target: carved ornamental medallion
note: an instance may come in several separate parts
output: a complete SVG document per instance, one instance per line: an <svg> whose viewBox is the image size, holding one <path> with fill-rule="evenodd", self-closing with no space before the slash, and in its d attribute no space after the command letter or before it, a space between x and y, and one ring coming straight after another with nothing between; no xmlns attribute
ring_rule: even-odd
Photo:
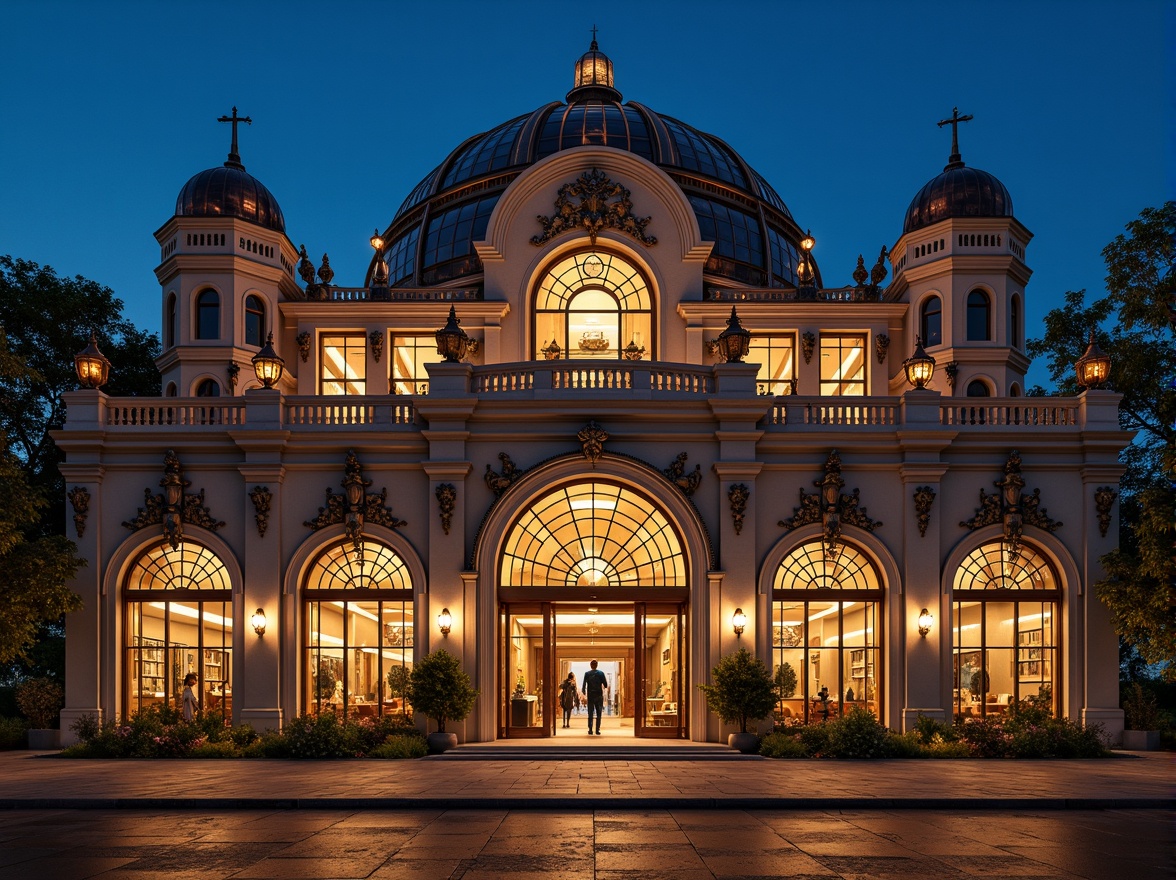
<svg viewBox="0 0 1176 880"><path fill-rule="evenodd" d="M639 218L632 213L631 192L619 183L615 183L604 173L595 168L582 174L580 178L559 188L553 215L549 217L538 215L537 219L544 231L531 239L531 243L538 246L561 234L572 231L586 231L593 246L599 233L604 228L614 229L632 237L648 247L657 244L657 237L646 235L645 228L651 217Z"/></svg>

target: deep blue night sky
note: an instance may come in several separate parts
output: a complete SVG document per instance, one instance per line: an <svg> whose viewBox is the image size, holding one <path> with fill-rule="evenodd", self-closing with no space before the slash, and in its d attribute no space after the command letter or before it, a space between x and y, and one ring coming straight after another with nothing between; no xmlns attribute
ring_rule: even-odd
<svg viewBox="0 0 1176 880"><path fill-rule="evenodd" d="M1039 335L1041 317L1069 288L1100 292L1104 274L1100 251L1140 210L1173 197L1172 159L1174 4L1161 2L809 3L352 3L75 3L6 1L0 10L5 45L0 67L6 134L0 141L0 252L52 265L61 275L81 274L113 287L138 325L158 332L161 294L153 274L160 252L151 234L171 216L179 189L192 174L225 161L230 129L214 120L235 105L254 122L239 135L243 163L279 198L291 240L316 256L329 252L338 285L362 285L372 228L384 228L412 186L467 137L566 94L574 61L588 46L594 23L623 95L723 138L775 186L801 225L812 228L826 285L847 285L859 251L870 265L880 246L896 242L909 199L947 162L951 130L934 125L957 107L976 118L959 133L964 161L1000 177L1012 194L1016 216L1036 235L1026 255L1034 275L1027 292L1027 336ZM1047 380L1035 366L1029 384Z"/></svg>

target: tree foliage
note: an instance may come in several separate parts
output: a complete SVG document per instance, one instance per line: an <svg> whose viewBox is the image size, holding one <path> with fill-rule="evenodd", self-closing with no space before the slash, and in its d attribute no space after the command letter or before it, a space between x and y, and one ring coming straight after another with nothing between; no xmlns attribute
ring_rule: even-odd
<svg viewBox="0 0 1176 880"><path fill-rule="evenodd" d="M112 364L110 380L104 391L115 396L159 395L159 374L153 360L159 353L158 337L140 330L122 316L123 304L108 287L82 277L62 278L50 267L8 256L0 256L0 324L7 335L9 356L13 362L0 376L0 429L6 437L5 449L22 464L32 485L42 490L51 502L42 519L42 534L64 533L64 482L57 469L62 457L48 433L65 421L64 393L77 387L73 356L84 348L93 330L100 348Z"/></svg>
<svg viewBox="0 0 1176 880"><path fill-rule="evenodd" d="M708 708L724 722L738 724L741 733L746 733L749 720L765 718L771 713L777 702L777 692L775 682L762 660L754 656L744 647L735 652L722 657L711 672L712 683L697 685L704 694Z"/></svg>
<svg viewBox="0 0 1176 880"><path fill-rule="evenodd" d="M1064 308L1052 310L1045 318L1045 335L1026 344L1030 356L1045 357L1051 376L1063 394L1078 391L1072 366L1085 349L1088 330L1095 327L1096 343L1112 358L1110 384L1122 397L1119 408L1120 427L1135 432L1135 439L1120 457L1126 469L1121 483L1119 548L1101 559L1107 577L1095 586L1099 597L1109 608L1116 631L1147 663L1163 664L1168 678L1176 678L1176 563L1173 528L1176 517L1176 250L1176 201L1146 210L1102 251L1107 268L1106 295L1086 306L1084 291L1066 293Z"/></svg>
<svg viewBox="0 0 1176 880"><path fill-rule="evenodd" d="M415 712L420 712L437 721L438 731L444 733L447 721L463 721L472 710L478 694L469 677L464 671L458 658L441 648L416 661L409 680L408 699Z"/></svg>

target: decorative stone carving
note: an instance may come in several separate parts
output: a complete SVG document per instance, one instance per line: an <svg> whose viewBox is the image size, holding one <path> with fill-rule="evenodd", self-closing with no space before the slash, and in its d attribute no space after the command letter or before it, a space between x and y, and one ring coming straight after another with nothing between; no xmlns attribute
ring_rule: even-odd
<svg viewBox="0 0 1176 880"><path fill-rule="evenodd" d="M91 497L87 490L80 486L75 486L66 494L74 511L73 518L76 534L79 539L83 537L85 529L89 505Z"/></svg>
<svg viewBox="0 0 1176 880"><path fill-rule="evenodd" d="M487 463L484 479L488 487L496 497L500 497L513 483L523 475L524 471L515 465L509 454L503 452L499 454L499 459L502 463L502 473L494 472Z"/></svg>
<svg viewBox="0 0 1176 880"><path fill-rule="evenodd" d="M959 526L973 530L998 523L1003 524L1004 539L1009 549L1009 554L1012 559L1018 558L1024 524L1032 525L1052 533L1064 523L1050 519L1045 509L1040 507L1040 489L1033 490L1032 494L1023 494L1025 481L1021 473L1021 458L1018 451L1013 450L1009 455L1005 465L1003 479L993 483L1001 492L990 496L981 488L980 495L981 505L972 519L961 522Z"/></svg>
<svg viewBox="0 0 1176 880"><path fill-rule="evenodd" d="M801 339L802 343L802 353L806 364L810 364L814 351L816 339L815 334L810 331L805 331L802 335Z"/></svg>
<svg viewBox="0 0 1176 880"><path fill-rule="evenodd" d="M226 371L228 384L231 392L235 392L238 383L238 379L240 370L240 366L234 362L230 362L227 367Z"/></svg>
<svg viewBox="0 0 1176 880"><path fill-rule="evenodd" d="M841 462L838 451L834 449L830 452L825 465L825 476L812 484L821 490L817 493L807 493L801 488L800 493L800 506L794 509L794 514L791 518L779 521L779 526L791 530L806 524L819 522L823 523L825 553L827 558L834 559L838 556L842 522L872 532L884 523L868 518L866 507L859 507L859 490L855 488L851 495L842 494L841 490L845 485L841 475Z"/></svg>
<svg viewBox="0 0 1176 880"><path fill-rule="evenodd" d="M329 256L324 252L322 259L322 264L318 271L318 276L323 286L330 286L335 274L329 263Z"/></svg>
<svg viewBox="0 0 1176 880"><path fill-rule="evenodd" d="M661 472L684 493L687 497L691 497L700 485L702 477L700 465L696 464L695 470L687 473L685 464L689 455L685 452L680 452L668 468Z"/></svg>
<svg viewBox="0 0 1176 880"><path fill-rule="evenodd" d="M561 234L571 231L587 231L592 245L603 228L615 229L632 237L648 247L657 244L657 238L645 234L645 227L651 218L637 218L632 212L631 193L627 188L610 180L606 174L594 168L584 173L575 181L562 185L558 191L553 215L549 218L538 214L537 219L544 231L531 239L532 244L538 246Z"/></svg>
<svg viewBox="0 0 1176 880"><path fill-rule="evenodd" d="M936 494L929 485L915 488L914 501L917 517L917 522L921 537L925 537L930 519L930 513Z"/></svg>
<svg viewBox="0 0 1176 880"><path fill-rule="evenodd" d="M315 269L312 262L309 259L306 245L302 244L299 251L300 261L298 267L298 271L301 278L308 288L315 284Z"/></svg>
<svg viewBox="0 0 1176 880"><path fill-rule="evenodd" d="M303 524L315 531L332 524L344 524L347 536L352 542L357 556L362 556L362 540L364 524L368 522L394 529L407 524L395 516L387 506L387 489L383 488L378 494L365 491L372 482L363 478L362 469L354 450L348 450L345 462L345 475L341 484L345 491L342 495L333 493L329 486L326 490L326 504L320 508L316 518Z"/></svg>
<svg viewBox="0 0 1176 880"><path fill-rule="evenodd" d="M953 360L953 361L947 363L944 368L946 379L949 388L954 388L959 368L958 362Z"/></svg>
<svg viewBox="0 0 1176 880"><path fill-rule="evenodd" d="M731 486L728 492L728 497L736 535L741 534L742 527L747 505L750 495L749 487L745 484L739 483Z"/></svg>
<svg viewBox="0 0 1176 880"><path fill-rule="evenodd" d="M259 533L259 537L263 537L267 529L269 516L271 507L272 495L267 486L255 486L249 496L255 508L255 522Z"/></svg>
<svg viewBox="0 0 1176 880"><path fill-rule="evenodd" d="M373 356L376 363L380 362L382 356L384 343L384 333L381 331L373 331L369 336L369 340Z"/></svg>
<svg viewBox="0 0 1176 880"><path fill-rule="evenodd" d="M302 362L306 363L308 361L311 349L312 335L309 331L305 331L297 335L296 340L299 348L299 352Z"/></svg>
<svg viewBox="0 0 1176 880"><path fill-rule="evenodd" d="M594 421L590 420L588 424L578 432L577 437L581 442L583 454L589 461L593 467L603 452L603 444L610 435Z"/></svg>
<svg viewBox="0 0 1176 880"><path fill-rule="evenodd" d="M1101 537L1106 537L1110 525L1112 508L1117 495L1113 486L1103 486L1097 488L1095 492L1095 501Z"/></svg>
<svg viewBox="0 0 1176 880"><path fill-rule="evenodd" d="M888 256L888 249L884 244L881 248L876 264L872 268L870 273L871 283L875 288L879 287L887 276L888 271L885 265L885 261Z"/></svg>
<svg viewBox="0 0 1176 880"><path fill-rule="evenodd" d="M889 336L885 334L877 334L875 337L875 352L878 364L883 364L885 360L890 340Z"/></svg>
<svg viewBox="0 0 1176 880"><path fill-rule="evenodd" d="M869 278L869 273L865 268L863 255L859 254L857 260L857 264L852 274L856 287L861 288L865 288L865 283Z"/></svg>
<svg viewBox="0 0 1176 880"><path fill-rule="evenodd" d="M450 533L452 518L456 506L457 494L455 486L450 483L442 483L437 486L435 494L439 504L440 517L444 532L447 536Z"/></svg>
<svg viewBox="0 0 1176 880"><path fill-rule="evenodd" d="M173 549L177 549L183 538L182 522L186 522L215 532L226 524L214 519L205 505L205 494L203 489L194 494L185 494L183 490L190 486L190 481L184 479L182 466L174 450L168 449L164 458L164 475L159 484L165 491L161 494L153 494L149 488L144 490L144 507L139 509L136 518L122 523L125 528L136 531L150 525L161 524L165 539Z"/></svg>

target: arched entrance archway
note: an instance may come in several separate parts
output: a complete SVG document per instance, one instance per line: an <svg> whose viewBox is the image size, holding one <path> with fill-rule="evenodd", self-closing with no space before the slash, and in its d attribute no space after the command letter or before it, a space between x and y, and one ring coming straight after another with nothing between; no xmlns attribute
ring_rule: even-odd
<svg viewBox="0 0 1176 880"><path fill-rule="evenodd" d="M704 611L690 601L700 589L710 556L704 529L689 502L652 467L606 453L587 474L581 456L567 456L537 467L507 493L486 519L475 553L479 569L492 572L492 581L479 579L483 614L493 588L492 626L498 640L491 670L497 699L488 737L564 735L563 715L557 703L559 682L573 674L580 685L590 659L609 660L613 674L605 709L612 712L614 736L684 737L690 729L690 681L698 679L691 645ZM569 730L586 736L583 715Z"/></svg>

